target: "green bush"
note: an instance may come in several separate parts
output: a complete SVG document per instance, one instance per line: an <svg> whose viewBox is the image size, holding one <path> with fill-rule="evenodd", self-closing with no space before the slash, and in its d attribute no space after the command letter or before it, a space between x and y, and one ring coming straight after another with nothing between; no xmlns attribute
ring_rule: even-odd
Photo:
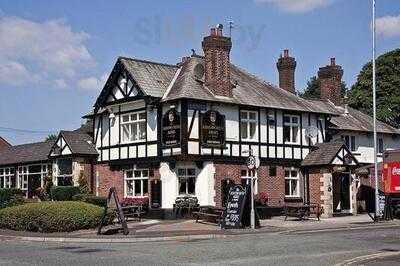
<svg viewBox="0 0 400 266"><path fill-rule="evenodd" d="M74 195L76 195L80 193L80 189L79 187L71 186L52 186L50 190L51 198L52 200L57 201L70 201Z"/></svg>
<svg viewBox="0 0 400 266"><path fill-rule="evenodd" d="M104 210L105 209L94 205L82 202L64 201L60 201L56 202L48 202L30 203L23 205L5 208L0 211L0 228L22 231L43 232L68 232L77 230L93 228L99 225ZM114 214L109 213L107 220L108 225L115 219Z"/></svg>
<svg viewBox="0 0 400 266"><path fill-rule="evenodd" d="M3 188L1 189L0 190L0 209L3 208L16 205L23 204L24 202L23 198L24 194L20 189L12 188Z"/></svg>
<svg viewBox="0 0 400 266"><path fill-rule="evenodd" d="M73 201L81 201L99 206L104 207L107 203L107 198L105 197L96 196L88 194L76 194L78 195L74 195L72 198Z"/></svg>

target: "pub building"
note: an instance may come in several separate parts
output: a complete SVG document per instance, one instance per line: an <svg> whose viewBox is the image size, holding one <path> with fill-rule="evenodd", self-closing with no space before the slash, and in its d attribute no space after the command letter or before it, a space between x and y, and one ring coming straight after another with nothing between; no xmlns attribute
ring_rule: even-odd
<svg viewBox="0 0 400 266"><path fill-rule="evenodd" d="M296 61L286 49L277 61L279 87L267 82L231 63L230 56L232 45L231 38L223 36L222 27L218 26L202 40L203 56L193 52L191 56L183 57L178 64L166 64L131 58L119 57L96 101L92 112L83 117L89 122L75 131L61 131L56 141L6 147L0 150L0 187L18 187L27 192L27 196L32 196L36 188L43 186L44 176L52 175L55 185L78 185L79 176L84 176L88 181L90 189L96 195L107 196L109 189L115 187L119 198L148 199L150 208L157 210L169 217L177 198L184 196L195 197L201 206L223 206L226 201L228 190L233 184L249 184L251 174L246 167L246 160L250 153L260 158L260 166L254 177L255 195L265 191L268 197L268 205L281 208L286 204L316 203L323 207L323 216L328 217L337 214L357 214L357 195L360 184L355 168L369 163L371 150L369 142L372 128L372 118L347 106L339 94L343 70L332 57L330 64L319 69L318 76L321 86L321 99L309 100L297 96L295 92L295 77ZM399 147L399 130L378 121L378 132L382 140L382 148Z"/></svg>
<svg viewBox="0 0 400 266"><path fill-rule="evenodd" d="M94 121L94 143L99 154L95 169L96 194L105 195L110 187L116 187L120 198L149 198L150 207L161 207L167 214L171 211L177 197L184 195L196 197L200 205L222 206L229 186L233 184L248 184L250 175L245 163L250 151L260 159L261 165L255 175L255 193L267 192L269 205L282 206L287 203L320 203L329 217L333 212L333 179L345 180L349 190L345 204L352 213L356 212L353 189L352 169L357 166L357 161L345 145L340 142L321 144L329 140L328 125L330 118L341 115L334 103L328 100L306 100L295 95L294 75L296 62L287 49L277 62L280 87L275 86L230 63L231 38L223 36L222 27L216 27L202 41L204 56L194 53L189 57L183 57L180 63L173 65L123 57L119 57L96 102L92 113L86 116ZM333 62L325 68L323 74L328 88L334 87L339 82L336 75L342 75L342 69Z"/></svg>

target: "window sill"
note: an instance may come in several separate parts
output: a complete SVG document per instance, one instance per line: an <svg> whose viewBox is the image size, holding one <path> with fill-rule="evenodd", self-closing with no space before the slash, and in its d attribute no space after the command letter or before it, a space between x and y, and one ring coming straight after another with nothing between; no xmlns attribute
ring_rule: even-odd
<svg viewBox="0 0 400 266"><path fill-rule="evenodd" d="M300 145L300 142L284 142L284 145Z"/></svg>
<svg viewBox="0 0 400 266"><path fill-rule="evenodd" d="M121 142L120 144L124 145L127 144L133 144L140 143L144 143L147 141L144 139L142 140L140 140L128 142Z"/></svg>

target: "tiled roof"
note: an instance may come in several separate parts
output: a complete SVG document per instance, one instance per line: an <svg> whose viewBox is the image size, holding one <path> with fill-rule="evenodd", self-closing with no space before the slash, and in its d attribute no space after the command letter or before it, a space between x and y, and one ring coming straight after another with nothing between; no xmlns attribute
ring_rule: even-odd
<svg viewBox="0 0 400 266"><path fill-rule="evenodd" d="M26 163L32 163L37 162L44 161L48 160L48 155L50 150L54 143L54 141L48 141L44 142L41 142L12 146L8 149L0 151L0 165L8 165Z"/></svg>
<svg viewBox="0 0 400 266"><path fill-rule="evenodd" d="M198 80L195 75L194 70L196 65L200 64L204 65L204 58L199 56L192 56L185 61L181 66L179 74L171 88L163 98L163 101L172 100L182 98L198 99L212 101L231 103L245 105L273 108L311 112L335 114L336 110L332 103L321 101L312 101L303 99L291 93L277 87L255 76L232 64L230 69L231 77L231 81L234 85L232 98L214 96L204 85L204 80Z"/></svg>
<svg viewBox="0 0 400 266"><path fill-rule="evenodd" d="M336 128L342 130L358 131L369 132L373 132L373 118L370 116L350 107L347 108L347 114L343 107L337 107L341 114L340 116L336 116L332 118L330 122L333 124L333 128ZM380 121L377 121L377 132L380 133L396 134L400 134L400 130Z"/></svg>
<svg viewBox="0 0 400 266"><path fill-rule="evenodd" d="M89 119L86 123L82 124L81 127L75 130L74 131L74 132L87 134L91 136L93 135L93 120L91 119Z"/></svg>
<svg viewBox="0 0 400 266"><path fill-rule="evenodd" d="M319 143L315 146L312 149L304 159L300 165L305 166L329 165L335 157L341 148L345 146L343 142L329 142L327 143Z"/></svg>
<svg viewBox="0 0 400 266"><path fill-rule="evenodd" d="M140 88L147 95L155 97L162 97L164 93L169 85L174 75L178 68L176 65L172 65L153 62L149 61L130 58L120 57L119 59L137 83Z"/></svg>
<svg viewBox="0 0 400 266"><path fill-rule="evenodd" d="M93 139L87 134L74 131L61 131L60 134L68 145L70 147L72 154L87 155L98 155L98 152L97 152L93 143Z"/></svg>

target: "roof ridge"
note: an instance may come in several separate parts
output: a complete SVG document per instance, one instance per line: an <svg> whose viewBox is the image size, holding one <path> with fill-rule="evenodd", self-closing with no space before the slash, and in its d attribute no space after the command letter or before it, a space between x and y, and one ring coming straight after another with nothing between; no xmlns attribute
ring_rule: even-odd
<svg viewBox="0 0 400 266"><path fill-rule="evenodd" d="M122 59L126 60L130 60L144 63L147 63L159 65L171 67L178 68L178 66L173 64L164 63L152 61L143 59L128 57L123 56L119 56L118 59L118 60Z"/></svg>

